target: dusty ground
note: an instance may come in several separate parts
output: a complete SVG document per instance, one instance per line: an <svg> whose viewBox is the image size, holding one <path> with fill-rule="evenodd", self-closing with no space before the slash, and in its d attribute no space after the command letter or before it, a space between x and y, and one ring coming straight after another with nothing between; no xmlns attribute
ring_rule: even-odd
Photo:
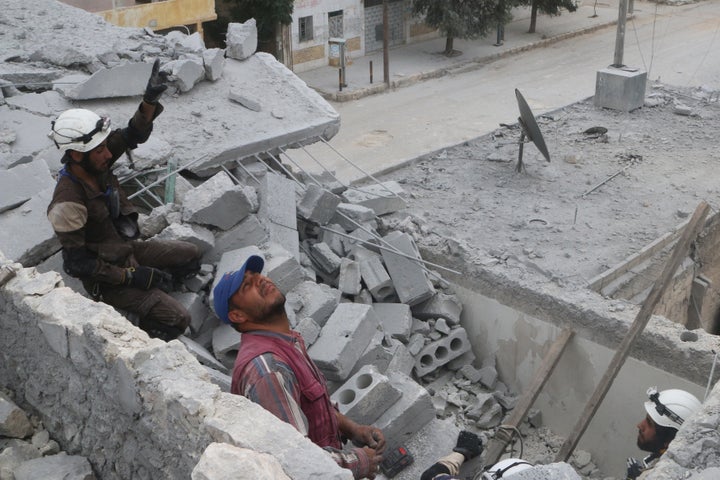
<svg viewBox="0 0 720 480"><path fill-rule="evenodd" d="M447 150L384 177L401 182L409 195L408 209L397 216L413 215L427 231L450 237L467 246L477 264L507 263L546 277L562 286L583 287L590 279L625 259L685 220L703 199L716 209L719 189L715 174L720 157L716 146L720 129L720 92L654 85L646 91L646 106L629 113L596 108L591 99L537 118L552 159L548 164L533 144L527 143L524 149L525 172L516 173L519 133L518 126L500 127L492 134ZM604 135L582 133L593 127L604 127L608 132ZM437 240L433 235L423 235L419 240L427 245ZM678 113L680 109L691 112L687 115Z"/></svg>

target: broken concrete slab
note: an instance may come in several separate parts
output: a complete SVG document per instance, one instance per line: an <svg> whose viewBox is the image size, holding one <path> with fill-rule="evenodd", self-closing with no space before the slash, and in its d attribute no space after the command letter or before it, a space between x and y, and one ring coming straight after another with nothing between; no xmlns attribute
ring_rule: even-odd
<svg viewBox="0 0 720 480"><path fill-rule="evenodd" d="M201 59L190 58L186 58L169 62L163 66L163 70L169 71L175 84L176 84L180 91L184 93L190 91L193 87L204 79L205 73L205 69Z"/></svg>
<svg viewBox="0 0 720 480"><path fill-rule="evenodd" d="M308 185L300 201L297 206L297 213L305 220L321 225L326 225L335 214L337 206L341 203L340 197L316 184L313 183Z"/></svg>
<svg viewBox="0 0 720 480"><path fill-rule="evenodd" d="M213 82L221 78L225 63L224 49L216 48L213 48L202 51L202 55L205 71L205 78Z"/></svg>
<svg viewBox="0 0 720 480"><path fill-rule="evenodd" d="M379 216L394 212L405 208L406 204L401 195L405 192L397 181L388 181L377 184L361 187L354 187L345 191L341 196L349 203L364 206L370 208Z"/></svg>
<svg viewBox="0 0 720 480"><path fill-rule="evenodd" d="M52 145L47 135L51 128L49 118L21 110L13 110L5 106L0 106L0 132L5 132L4 137L9 132L13 132L12 141L7 143L8 149L0 149L0 168L10 168L21 163L27 163L33 160L37 154L45 148ZM58 161L61 156L58 152Z"/></svg>
<svg viewBox="0 0 720 480"><path fill-rule="evenodd" d="M420 320L426 320L436 318L444 318L452 325L458 325L460 321L460 316L462 312L462 304L455 295L447 295L438 291L434 296L422 303L412 306L413 315Z"/></svg>
<svg viewBox="0 0 720 480"><path fill-rule="evenodd" d="M132 158L135 165L134 170L138 171L147 170L162 165L166 165L172 154L172 146L161 138L151 135L149 139L132 151Z"/></svg>
<svg viewBox="0 0 720 480"><path fill-rule="evenodd" d="M265 262L263 274L269 277L280 291L285 295L302 282L307 279L304 270L294 256L288 251L280 245L270 242L265 250Z"/></svg>
<svg viewBox="0 0 720 480"><path fill-rule="evenodd" d="M205 254L202 261L213 263L217 261L224 252L255 245L260 246L264 245L269 239L268 232L258 219L257 215L251 214L235 226L223 232L220 232L215 238L214 247Z"/></svg>
<svg viewBox="0 0 720 480"><path fill-rule="evenodd" d="M13 209L23 204L39 191L49 188L53 188L55 184L54 180L45 161L39 159L34 161L16 166L12 168L5 170L0 169L0 192L2 192L2 196L0 196L0 213Z"/></svg>
<svg viewBox="0 0 720 480"><path fill-rule="evenodd" d="M192 243L198 247L202 253L213 249L215 239L211 231L199 225L173 223L165 228L153 238L161 240L180 240Z"/></svg>
<svg viewBox="0 0 720 480"><path fill-rule="evenodd" d="M99 70L82 83L73 86L64 90L64 95L68 98L74 100L103 99L116 97L139 96L143 94L152 70L152 63L129 63Z"/></svg>
<svg viewBox="0 0 720 480"><path fill-rule="evenodd" d="M54 186L36 193L32 199L15 209L0 214L0 249L6 257L21 263L26 266L34 266L60 249L60 244L46 216L46 211L53 194Z"/></svg>
<svg viewBox="0 0 720 480"><path fill-rule="evenodd" d="M48 117L53 115L56 111L62 111L66 109L72 108L72 104L62 97L59 92L53 91L45 91L37 93L20 94L6 99L6 104L17 110L22 110L31 113Z"/></svg>
<svg viewBox="0 0 720 480"><path fill-rule="evenodd" d="M287 295L287 303L294 306L293 308L299 321L306 317L311 318L315 323L321 327L325 325L328 319L339 305L340 297L340 292L324 284L318 284L313 281L304 281L293 288Z"/></svg>
<svg viewBox="0 0 720 480"><path fill-rule="evenodd" d="M409 305L400 303L374 303L372 306L380 321L383 331L388 334L404 343L408 343L412 328L412 318Z"/></svg>

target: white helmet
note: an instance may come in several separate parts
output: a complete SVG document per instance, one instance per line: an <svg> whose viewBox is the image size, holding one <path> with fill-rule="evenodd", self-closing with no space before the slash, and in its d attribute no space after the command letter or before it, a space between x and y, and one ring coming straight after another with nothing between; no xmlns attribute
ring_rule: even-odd
<svg viewBox="0 0 720 480"><path fill-rule="evenodd" d="M650 387L647 392L650 401L645 402L645 409L655 423L662 426L679 429L683 422L686 420L701 407L701 402L693 395L686 391L678 389L669 389L658 393L657 387Z"/></svg>
<svg viewBox="0 0 720 480"><path fill-rule="evenodd" d="M533 464L519 458L508 458L498 462L484 472L482 476L482 480L491 480L504 479L510 477L515 474L533 467Z"/></svg>
<svg viewBox="0 0 720 480"><path fill-rule="evenodd" d="M83 109L69 109L61 114L56 120L52 122L52 128L49 136L61 151L74 150L80 152L87 152L92 150L102 143L106 139L110 132L110 119L106 117L101 117L89 110Z"/></svg>

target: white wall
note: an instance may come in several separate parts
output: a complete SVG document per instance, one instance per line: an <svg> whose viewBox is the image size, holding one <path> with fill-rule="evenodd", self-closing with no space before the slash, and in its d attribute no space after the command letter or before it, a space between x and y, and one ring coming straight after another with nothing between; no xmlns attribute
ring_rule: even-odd
<svg viewBox="0 0 720 480"><path fill-rule="evenodd" d="M547 350L562 330L559 326L542 321L503 305L496 301L462 287L454 286L464 306L461 324L466 329L478 360L496 357L499 376L515 393L521 394L531 382ZM636 425L645 417L644 403L648 386L686 389L702 400L705 388L651 366L629 356L576 448L589 451L594 461L605 475L619 477L625 472L625 463L628 456L640 458L646 456L635 445L637 433ZM583 411L615 352L588 339L575 335L567 347L533 407L542 410L543 423L561 436L569 435Z"/></svg>

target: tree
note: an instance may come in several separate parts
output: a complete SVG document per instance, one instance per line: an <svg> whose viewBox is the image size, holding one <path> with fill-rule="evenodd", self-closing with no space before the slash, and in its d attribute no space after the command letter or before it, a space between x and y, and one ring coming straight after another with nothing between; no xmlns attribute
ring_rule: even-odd
<svg viewBox="0 0 720 480"><path fill-rule="evenodd" d="M439 29L442 35L446 37L445 55L452 56L461 53L453 49L454 38L475 39L485 36L498 25L507 23L511 18L510 12L511 2L504 0L413 0L413 14L417 16L424 16L424 20L429 26Z"/></svg>
<svg viewBox="0 0 720 480"><path fill-rule="evenodd" d="M537 12L539 11L551 16L559 16L561 13L561 9L566 9L570 12L575 12L577 9L577 5L576 0L523 0L522 4L527 5L531 5L531 21L528 33L535 33L536 28Z"/></svg>

